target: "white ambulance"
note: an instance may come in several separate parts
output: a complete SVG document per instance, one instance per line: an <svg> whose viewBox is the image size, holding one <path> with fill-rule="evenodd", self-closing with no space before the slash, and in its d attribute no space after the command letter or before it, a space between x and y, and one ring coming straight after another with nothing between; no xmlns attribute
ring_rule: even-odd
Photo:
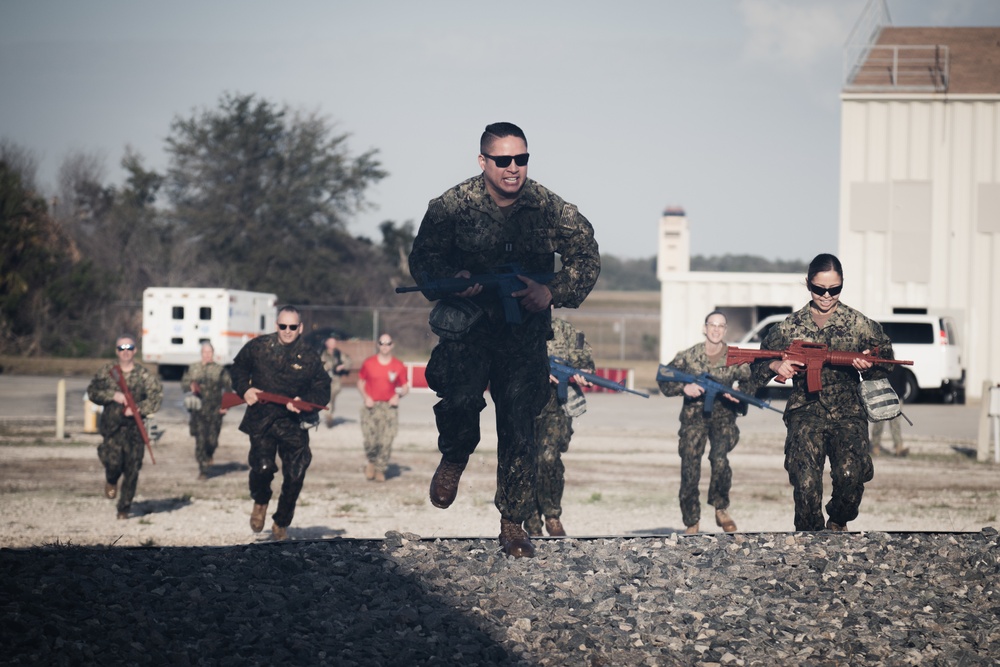
<svg viewBox="0 0 1000 667"><path fill-rule="evenodd" d="M254 337L275 331L277 297L275 294L216 288L150 287L143 292L142 357L144 362L158 364L160 375L165 379L179 379L187 365L200 361L200 348L203 341L210 341L215 349L215 361L228 366L245 343Z"/></svg>

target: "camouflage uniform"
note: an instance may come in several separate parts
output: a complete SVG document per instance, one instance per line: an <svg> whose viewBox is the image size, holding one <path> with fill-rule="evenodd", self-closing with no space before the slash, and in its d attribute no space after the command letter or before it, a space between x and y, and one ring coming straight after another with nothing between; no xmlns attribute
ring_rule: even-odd
<svg viewBox="0 0 1000 667"><path fill-rule="evenodd" d="M548 399L548 366L545 343L551 334L551 310L530 314L522 311L523 324L506 324L501 303L492 290L487 290L470 300L484 309L484 316L461 340L441 340L432 353L426 372L427 383L441 399L434 407L439 434L438 445L444 460L464 465L480 441L479 413L486 407L483 393L488 385L496 407L498 442L498 461L496 505L504 519L520 524L535 512L534 488L536 457L533 420ZM486 273L501 265L516 262L528 273L555 271L555 252L561 255L561 269L549 285L555 307L577 307L591 291L600 271L600 257L591 225L574 207L529 178L512 206L501 211L487 191L483 174L457 185L429 203L409 257L410 270L418 285L429 279L452 277L463 269L475 274Z"/></svg>
<svg viewBox="0 0 1000 667"><path fill-rule="evenodd" d="M105 468L106 480L109 484L116 485L120 477L122 482L117 505L118 512L125 513L129 511L136 492L138 479L144 456L145 445L134 417L124 415L124 406L114 401L114 394L120 390L118 383L111 377L110 372L118 363L110 363L103 366L88 385L87 392L88 399L95 404L105 406L100 417L99 430L104 439L98 448L98 456ZM132 371L125 376L126 384L142 416L146 417L158 411L162 403L163 391L161 381L139 364L135 364Z"/></svg>
<svg viewBox="0 0 1000 667"><path fill-rule="evenodd" d="M220 412L222 392L232 391L232 383L229 372L226 368L214 362L205 363L197 362L188 367L181 380L181 386L187 391L192 383L198 383L201 408L190 412L190 434L195 437L195 452L200 472L204 474L208 469L208 462L214 457L222 424L223 416Z"/></svg>
<svg viewBox="0 0 1000 667"><path fill-rule="evenodd" d="M327 425L332 425L334 417L335 403L336 399L342 388L342 382L341 378L349 374L351 366L351 360L349 356L342 353L339 349L335 349L332 355L325 350L321 354L321 359L324 369L331 378L330 396L328 406L329 410L326 416ZM340 365L344 365L344 369L337 371L333 370Z"/></svg>
<svg viewBox="0 0 1000 667"><path fill-rule="evenodd" d="M374 465L374 469L385 473L391 454L392 444L398 432L398 408L385 401L376 401L372 408L361 407L360 418L364 449L368 461Z"/></svg>
<svg viewBox="0 0 1000 667"><path fill-rule="evenodd" d="M291 524L297 499L302 488L306 471L311 461L308 430L301 428L302 416L288 410L285 405L258 403L247 408L239 429L250 436L249 467L249 489L255 504L267 505L272 495L271 483L277 471L275 456L280 456L283 468L283 479L277 510L272 516L275 524L283 528ZM305 345L301 337L289 345L282 345L276 332L250 340L235 357L231 372L233 388L242 397L250 387L322 405L329 396L329 377L324 370L317 352Z"/></svg>
<svg viewBox="0 0 1000 667"><path fill-rule="evenodd" d="M822 505L824 464L827 457L831 461L832 497L826 508L829 520L842 526L857 518L865 484L873 478L873 466L869 451L868 421L858 394L859 372L852 367L824 365L821 372L822 390L814 393L807 392L805 371L795 374L784 415L787 432L785 447L785 467L794 490L795 514L795 530L816 531L824 528ZM785 350L795 339L825 344L832 350L856 352L878 348L881 358L893 359L891 343L879 324L841 302L821 329L814 323L809 303L772 328L762 343L761 350ZM752 362L751 389L764 386L775 374L769 369L770 358ZM876 365L864 373L864 379L880 379L888 376L887 367Z"/></svg>
<svg viewBox="0 0 1000 667"><path fill-rule="evenodd" d="M535 420L535 436L537 444L536 498L536 511L524 524L529 534L541 534L542 526L541 517L561 517L561 503L565 482L565 469L560 455L567 451L573 434L572 419L565 406L558 398L556 385L550 384L548 401ZM547 344L547 355L560 357L576 368L585 370L594 368L591 346L584 340L584 335L563 319L552 318L553 338Z"/></svg>
<svg viewBox="0 0 1000 667"><path fill-rule="evenodd" d="M727 454L738 444L739 430L735 420L741 406L720 395L716 396L711 413L704 413L705 397L692 398L683 394L684 382L659 382L658 386L665 396L685 396L680 416L679 444L678 449L681 460L680 508L685 526L693 526L699 523L701 510L699 488L701 462L707 440L710 444L709 455L711 474L707 502L717 510L726 510L730 503L729 493L732 485L732 473ZM702 342L677 354L669 365L683 372L695 375L707 372L722 383L730 386L737 381L744 382L750 377L747 365L726 367L725 351L713 364L706 353L706 344Z"/></svg>

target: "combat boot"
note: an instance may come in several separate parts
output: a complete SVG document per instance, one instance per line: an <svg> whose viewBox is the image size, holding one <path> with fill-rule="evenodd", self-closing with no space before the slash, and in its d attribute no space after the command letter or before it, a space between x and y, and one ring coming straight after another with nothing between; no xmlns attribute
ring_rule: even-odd
<svg viewBox="0 0 1000 667"><path fill-rule="evenodd" d="M264 526L268 504L259 504L255 503L253 507L250 519L250 526L253 532L258 533L262 531Z"/></svg>
<svg viewBox="0 0 1000 667"><path fill-rule="evenodd" d="M556 537L565 537L566 533L559 517L551 516L547 516L545 520L545 526L549 536Z"/></svg>
<svg viewBox="0 0 1000 667"><path fill-rule="evenodd" d="M538 515L534 515L524 522L524 528L530 537L539 537L543 536L543 528L541 519Z"/></svg>
<svg viewBox="0 0 1000 667"><path fill-rule="evenodd" d="M501 517L501 526L499 538L500 545L504 553L510 556L517 558L527 557L528 558L534 557L534 548L529 537L519 523Z"/></svg>
<svg viewBox="0 0 1000 667"><path fill-rule="evenodd" d="M467 463L454 463L446 460L442 457L430 485L430 500L434 506L443 509L448 508L455 500L461 476Z"/></svg>
<svg viewBox="0 0 1000 667"><path fill-rule="evenodd" d="M725 532L730 533L734 532L738 529L736 525L725 509L716 509L715 516L717 525L722 528Z"/></svg>
<svg viewBox="0 0 1000 667"><path fill-rule="evenodd" d="M115 498L117 494L117 486L109 482L106 482L104 488L104 494L106 498L111 499Z"/></svg>
<svg viewBox="0 0 1000 667"><path fill-rule="evenodd" d="M685 534L689 535L693 535L699 533L700 529L700 522L696 522L695 524L686 527Z"/></svg>
<svg viewBox="0 0 1000 667"><path fill-rule="evenodd" d="M365 476L366 480L371 481L375 479L376 475L375 466L373 462L367 462L365 469Z"/></svg>
<svg viewBox="0 0 1000 667"><path fill-rule="evenodd" d="M827 529L834 532L847 532L847 528L846 524L840 524L835 522L831 519L828 519L826 526Z"/></svg>
<svg viewBox="0 0 1000 667"><path fill-rule="evenodd" d="M277 541L281 541L286 540L288 536L287 531L287 527L283 527L279 526L274 522L272 525L272 539Z"/></svg>

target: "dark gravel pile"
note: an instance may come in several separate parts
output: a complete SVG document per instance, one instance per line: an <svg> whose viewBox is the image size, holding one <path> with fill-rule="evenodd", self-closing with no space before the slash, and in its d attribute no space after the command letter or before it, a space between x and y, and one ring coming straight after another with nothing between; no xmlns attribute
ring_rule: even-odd
<svg viewBox="0 0 1000 667"><path fill-rule="evenodd" d="M496 540L468 539L425 541L412 535L388 534L385 540L299 541L210 548L88 548L65 546L0 551L0 662L5 664L338 665L725 665L872 664L993 665L1000 652L1000 551L997 532L989 527L980 533L752 534L540 540L535 560L511 560L498 553Z"/></svg>

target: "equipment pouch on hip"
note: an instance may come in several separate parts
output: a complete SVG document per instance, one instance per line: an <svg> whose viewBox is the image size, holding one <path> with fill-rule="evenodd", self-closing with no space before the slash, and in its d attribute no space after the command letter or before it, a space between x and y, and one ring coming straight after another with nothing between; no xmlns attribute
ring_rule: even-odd
<svg viewBox="0 0 1000 667"><path fill-rule="evenodd" d="M577 385L573 384L568 386L568 394L567 401L562 405L563 409L568 416L572 418L578 417L586 412L586 398L582 390Z"/></svg>
<svg viewBox="0 0 1000 667"><path fill-rule="evenodd" d="M860 398L869 420L874 422L890 420L901 415L900 400L887 379L874 380L861 381L858 389Z"/></svg>
<svg viewBox="0 0 1000 667"><path fill-rule="evenodd" d="M446 298L439 301L432 310L429 317L429 325L432 331L442 339L451 340L461 340L483 316L483 312L481 308L470 300L462 298Z"/></svg>

